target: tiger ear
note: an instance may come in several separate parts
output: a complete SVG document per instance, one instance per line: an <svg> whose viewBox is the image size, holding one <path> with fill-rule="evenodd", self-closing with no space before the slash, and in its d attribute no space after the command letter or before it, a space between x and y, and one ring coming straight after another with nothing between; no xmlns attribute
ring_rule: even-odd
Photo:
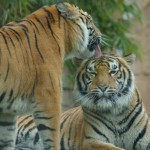
<svg viewBox="0 0 150 150"><path fill-rule="evenodd" d="M56 6L58 10L61 14L61 16L65 17L69 19L77 19L79 16L79 12L78 7L75 7L75 6L65 2L64 3L60 2L61 3L57 3Z"/></svg>
<svg viewBox="0 0 150 150"><path fill-rule="evenodd" d="M129 64L133 64L136 60L136 55L134 54L130 54L128 55L127 55L123 57L127 62Z"/></svg>
<svg viewBox="0 0 150 150"><path fill-rule="evenodd" d="M72 60L73 64L77 66L77 67L80 66L83 61L83 59L81 58L73 57Z"/></svg>

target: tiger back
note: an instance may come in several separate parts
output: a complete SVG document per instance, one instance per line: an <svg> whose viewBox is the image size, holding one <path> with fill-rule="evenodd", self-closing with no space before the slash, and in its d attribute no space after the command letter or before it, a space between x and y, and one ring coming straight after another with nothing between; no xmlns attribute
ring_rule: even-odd
<svg viewBox="0 0 150 150"><path fill-rule="evenodd" d="M76 60L77 64L81 64L79 70L77 74L75 86L74 91L74 95L76 99L77 99L81 106L71 109L65 112L61 116L61 138L60 145L62 150L120 150L124 149L131 150L146 150L150 149L150 121L148 116L145 111L145 110L140 94L135 85L135 78L130 66L128 65L134 61L133 55L131 55L123 58L114 56L103 56L100 58L93 58L81 61L82 60ZM21 146L23 147L27 145L27 143L22 143L28 139L28 136L33 139L30 143L31 149L38 143L40 147L40 138L37 138L38 131L34 129L34 122L30 122L30 124L28 120L32 121L32 116L30 116L30 120L26 115L18 120L17 146ZM36 140L36 144L32 142Z"/></svg>
<svg viewBox="0 0 150 150"><path fill-rule="evenodd" d="M35 122L44 146L44 150L56 149L54 150L59 150L60 120L61 86L62 66L64 58L65 57L75 56L88 57L95 55L95 53L100 55L100 50L99 45L101 36L100 32L93 23L91 16L76 6L66 3L60 3L50 6L46 6L36 11L22 20L11 22L0 29L0 65L1 63L0 72L0 150L10 150L14 149L15 139L16 116L24 114L33 114Z"/></svg>

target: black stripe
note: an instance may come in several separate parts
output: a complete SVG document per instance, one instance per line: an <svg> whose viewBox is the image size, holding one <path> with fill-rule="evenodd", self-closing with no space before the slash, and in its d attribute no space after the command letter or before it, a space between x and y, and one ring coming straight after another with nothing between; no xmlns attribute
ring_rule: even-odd
<svg viewBox="0 0 150 150"><path fill-rule="evenodd" d="M134 111L135 113L135 111L139 106L140 104L141 106L141 103L137 103L130 113L127 115L129 116L127 116L121 120L118 124L120 125L126 123L129 119L133 113Z"/></svg>
<svg viewBox="0 0 150 150"><path fill-rule="evenodd" d="M8 36L13 46L15 51L15 55L18 63L19 63L19 59L18 59L16 51L16 47L14 43L12 38L11 37L8 32L5 31L5 32Z"/></svg>
<svg viewBox="0 0 150 150"><path fill-rule="evenodd" d="M50 73L48 73L50 82L51 82L51 85L53 89L53 91L55 91L54 84L53 86L53 81L51 76ZM51 92L47 90L50 94L51 96Z"/></svg>
<svg viewBox="0 0 150 150"><path fill-rule="evenodd" d="M3 148L6 149L6 147L13 147L14 140L10 139L12 140L5 139L7 140L0 140L0 150L3 150Z"/></svg>
<svg viewBox="0 0 150 150"><path fill-rule="evenodd" d="M128 74L129 76L127 81L127 85L129 88L132 84L131 72L130 69L127 68Z"/></svg>
<svg viewBox="0 0 150 150"><path fill-rule="evenodd" d="M39 136L38 131L35 136L33 144L34 143L35 145L38 141L39 143Z"/></svg>
<svg viewBox="0 0 150 150"><path fill-rule="evenodd" d="M130 120L128 124L127 124L125 128L124 128L120 131L118 132L121 134L122 134L128 131L134 122L135 120L141 112L142 110L142 106L141 104L137 112L136 111L134 115Z"/></svg>
<svg viewBox="0 0 150 150"><path fill-rule="evenodd" d="M9 97L7 101L8 103L11 99L13 94L13 91L12 88L9 94Z"/></svg>
<svg viewBox="0 0 150 150"><path fill-rule="evenodd" d="M5 91L1 94L0 99L0 101L1 103L4 98L6 94L6 91Z"/></svg>
<svg viewBox="0 0 150 150"><path fill-rule="evenodd" d="M9 67L9 62L8 62L6 74L4 81L6 82L6 81L8 77L9 71L10 65Z"/></svg>
<svg viewBox="0 0 150 150"><path fill-rule="evenodd" d="M45 111L35 111L34 114L37 115L44 112ZM34 108L35 108L35 107L34 106Z"/></svg>
<svg viewBox="0 0 150 150"><path fill-rule="evenodd" d="M10 28L8 28L10 32L14 35L19 43L20 47L21 47L20 39L21 39L20 35L14 30ZM18 38L18 36L19 36L19 37Z"/></svg>
<svg viewBox="0 0 150 150"><path fill-rule="evenodd" d="M10 30L11 30L11 32L16 34L19 38L15 37L19 40L17 41L20 41L21 37L19 33L15 30L11 28L7 28Z"/></svg>
<svg viewBox="0 0 150 150"><path fill-rule="evenodd" d="M107 138L105 134L104 134L95 127L93 126L95 125L90 124L92 123L86 122L90 125L88 126L91 126L94 131L95 132L99 135L105 138L108 143L109 141L108 136Z"/></svg>
<svg viewBox="0 0 150 150"><path fill-rule="evenodd" d="M77 25L78 26L81 32L83 42L84 40L85 42L85 36L83 30L80 25L74 22L76 26Z"/></svg>
<svg viewBox="0 0 150 150"><path fill-rule="evenodd" d="M15 100L15 98L11 99L11 100L8 106L7 105L7 109L10 109Z"/></svg>
<svg viewBox="0 0 150 150"><path fill-rule="evenodd" d="M81 73L78 73L76 79L77 79L77 83L78 89L81 95L86 95L87 94L87 90L86 92L84 88L83 90L80 80Z"/></svg>
<svg viewBox="0 0 150 150"><path fill-rule="evenodd" d="M53 128L51 128L43 124L39 124L37 127L39 131L46 130L55 131L55 129Z"/></svg>
<svg viewBox="0 0 150 150"><path fill-rule="evenodd" d="M28 19L30 23L31 22L33 24L36 29L39 35L39 30L37 26L36 25L32 20Z"/></svg>
<svg viewBox="0 0 150 150"><path fill-rule="evenodd" d="M81 19L84 24L85 24L85 22L83 18L83 17L80 16L79 18Z"/></svg>
<svg viewBox="0 0 150 150"><path fill-rule="evenodd" d="M31 48L30 39L28 35L26 30L23 28L22 29L24 32L27 39L27 42L29 46L30 52L31 50ZM32 53L31 52L31 54L32 54Z"/></svg>
<svg viewBox="0 0 150 150"><path fill-rule="evenodd" d="M16 49L15 45L12 38L11 37L8 32L7 33L5 29L5 32L8 36L14 48Z"/></svg>
<svg viewBox="0 0 150 150"><path fill-rule="evenodd" d="M147 121L145 125L141 131L138 135L136 139L134 141L133 146L133 150L135 150L136 145L140 139L142 139L145 134L147 128L148 120Z"/></svg>
<svg viewBox="0 0 150 150"><path fill-rule="evenodd" d="M36 117L36 114L34 118L35 119L40 119L49 120L53 118L54 117Z"/></svg>
<svg viewBox="0 0 150 150"><path fill-rule="evenodd" d="M50 139L46 139L43 141L48 142L54 142L54 140Z"/></svg>
<svg viewBox="0 0 150 150"><path fill-rule="evenodd" d="M38 46L38 42L37 37L35 31L34 32L35 44L37 50L44 64L44 59L41 52L40 51L39 47Z"/></svg>
<svg viewBox="0 0 150 150"><path fill-rule="evenodd" d="M69 149L71 149L71 143L69 143L73 141L71 140L73 140L71 136L72 134L72 129L74 132L73 127L73 125L76 123L72 121L69 125L68 129L69 127L68 136L67 142L68 148ZM76 120L76 118L73 119Z"/></svg>
<svg viewBox="0 0 150 150"><path fill-rule="evenodd" d="M11 126L15 125L15 122L10 122L4 121L0 121L0 126Z"/></svg>
<svg viewBox="0 0 150 150"><path fill-rule="evenodd" d="M5 36L2 32L0 32L2 36L7 47L7 49L9 53L10 57L11 55L10 50L8 44L8 43Z"/></svg>
<svg viewBox="0 0 150 150"><path fill-rule="evenodd" d="M60 130L64 129L63 128L65 123L70 116L69 114L65 119L63 119L62 123L61 121Z"/></svg>
<svg viewBox="0 0 150 150"><path fill-rule="evenodd" d="M127 67L126 69L128 72L128 78L126 76L125 72L123 70L124 76L124 81L126 81L126 77L127 78L127 82L125 86L123 83L123 87L121 89L123 88L124 89L120 92L126 94L129 92L129 88L131 87L132 82L131 73L129 69Z"/></svg>
<svg viewBox="0 0 150 150"><path fill-rule="evenodd" d="M26 138L27 140L31 132L35 129L36 129L36 126L31 127L33 128L28 129L24 137L26 141Z"/></svg>
<svg viewBox="0 0 150 150"><path fill-rule="evenodd" d="M11 90L9 96L9 97L7 101L8 103L9 101L9 106L8 104L7 108L10 109L12 105L16 98L11 99L13 95L13 90Z"/></svg>
<svg viewBox="0 0 150 150"><path fill-rule="evenodd" d="M23 24L19 24L18 26L21 26L26 32L30 32L29 31L27 26Z"/></svg>
<svg viewBox="0 0 150 150"><path fill-rule="evenodd" d="M58 25L60 29L61 27L61 20L60 13L58 13Z"/></svg>
<svg viewBox="0 0 150 150"><path fill-rule="evenodd" d="M32 118L29 122L28 120L28 124L27 122L23 127L22 132L27 129L30 125L34 123L34 120Z"/></svg>
<svg viewBox="0 0 150 150"><path fill-rule="evenodd" d="M49 21L47 17L44 18L46 18L48 27L53 37L56 42L57 45L59 49L59 54L61 57L61 49L55 37L56 35L54 37L54 33L52 29ZM57 38L59 39L58 35Z"/></svg>
<svg viewBox="0 0 150 150"><path fill-rule="evenodd" d="M14 22L18 23L21 23L25 20L21 19L23 20L17 20Z"/></svg>
<svg viewBox="0 0 150 150"><path fill-rule="evenodd" d="M60 145L61 146L60 150L66 150L64 139L64 133L61 138Z"/></svg>
<svg viewBox="0 0 150 150"><path fill-rule="evenodd" d="M121 120L118 124L120 125L126 123L124 122L128 121L131 116L135 111L141 104L140 99L139 101L139 96L136 90L137 98L137 103L132 110L128 115L129 116L127 116Z"/></svg>
<svg viewBox="0 0 150 150"><path fill-rule="evenodd" d="M35 70L36 75L35 73L35 78L33 86L31 91L31 95L29 96L33 97L34 95L35 88L37 85L38 81L37 68L35 67L36 72Z"/></svg>
<svg viewBox="0 0 150 150"><path fill-rule="evenodd" d="M23 22L27 22L28 23L32 26L32 24L30 20L28 19L24 20L23 21Z"/></svg>
<svg viewBox="0 0 150 150"><path fill-rule="evenodd" d="M31 115L26 116L23 120L22 120L18 123L18 127L25 121L29 118L33 116Z"/></svg>
<svg viewBox="0 0 150 150"><path fill-rule="evenodd" d="M88 93L82 93L83 90L80 82L80 77L81 73L78 73L76 79L79 92L83 95L86 95Z"/></svg>
<svg viewBox="0 0 150 150"><path fill-rule="evenodd" d="M100 117L103 117L101 116L99 117L94 114L89 112L84 109L82 110L88 115L95 119L96 119L100 122L104 124L111 132L115 134L115 132L107 123L103 121ZM112 124L108 119L107 121L105 117L104 119L112 125Z"/></svg>
<svg viewBox="0 0 150 150"><path fill-rule="evenodd" d="M27 39L27 42L29 46L30 52L32 59L32 61L34 61L33 56L31 49L31 45L29 36L26 30L24 28L21 30L23 30ZM27 54L28 54L28 53L27 52ZM34 65L34 62L33 63Z"/></svg>
<svg viewBox="0 0 150 150"><path fill-rule="evenodd" d="M52 13L44 7L43 6L43 10L47 13L49 18L50 18L51 22L55 22L55 20Z"/></svg>
<svg viewBox="0 0 150 150"><path fill-rule="evenodd" d="M47 34L46 30L44 26L40 20L35 16L36 21L41 25L45 32Z"/></svg>
<svg viewBox="0 0 150 150"><path fill-rule="evenodd" d="M124 82L126 79L126 75L125 70L122 71L123 77Z"/></svg>
<svg viewBox="0 0 150 150"><path fill-rule="evenodd" d="M13 33L19 43L21 50L22 48L22 39L19 33L15 30L11 28L7 28L11 31L9 32L12 32L12 35ZM27 55L28 55L28 57L25 57L24 54L22 55L25 63L26 63L26 60L27 60L27 63L29 67L29 59L28 61L27 58L28 60L29 56L28 54L26 50Z"/></svg>

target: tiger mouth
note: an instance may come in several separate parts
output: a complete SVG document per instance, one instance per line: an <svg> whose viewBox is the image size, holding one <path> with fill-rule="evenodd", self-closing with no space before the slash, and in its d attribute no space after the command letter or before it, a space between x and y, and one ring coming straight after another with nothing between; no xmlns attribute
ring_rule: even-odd
<svg viewBox="0 0 150 150"><path fill-rule="evenodd" d="M100 43L100 38L96 38L94 39L89 42L91 44L88 45L89 51L93 52L94 50L95 52L95 57L99 57L98 58L102 56L102 52L99 45Z"/></svg>
<svg viewBox="0 0 150 150"><path fill-rule="evenodd" d="M101 95L101 96L97 94L94 96L94 101L93 99L94 104L96 104L102 100L108 100L112 102L115 102L117 99L117 95L113 93L107 96L105 95Z"/></svg>
<svg viewBox="0 0 150 150"><path fill-rule="evenodd" d="M100 38L96 38L91 40L90 39L88 47L91 52L95 50L96 50L97 45L101 44L100 43Z"/></svg>

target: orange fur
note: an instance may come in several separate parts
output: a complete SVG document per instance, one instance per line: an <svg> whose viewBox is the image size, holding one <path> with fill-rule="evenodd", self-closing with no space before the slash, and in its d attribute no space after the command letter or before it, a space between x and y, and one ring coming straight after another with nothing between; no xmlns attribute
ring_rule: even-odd
<svg viewBox="0 0 150 150"><path fill-rule="evenodd" d="M95 53L87 50L90 40L89 31L87 27L90 25L93 30L95 30L92 38L100 39L100 32L93 24L88 15L82 15L83 11L74 6L67 3L59 3L58 5L46 6L33 13L22 20L9 23L8 25L2 27L0 31L0 61L1 65L0 72L0 103L1 115L6 114L20 115L22 114L33 113L34 118L45 146L45 150L53 149L60 150L59 141L60 132L59 134L61 90L62 66L65 55L66 55L72 52L84 54L85 51L89 51L89 57ZM85 24L81 19L91 21L90 24ZM13 142L8 146L10 150L13 146ZM0 148L2 150L4 142L0 143ZM4 137L0 136L0 140ZM98 41L95 45L99 44ZM0 130L3 130L1 126ZM9 134L7 131L8 136L9 138Z"/></svg>

